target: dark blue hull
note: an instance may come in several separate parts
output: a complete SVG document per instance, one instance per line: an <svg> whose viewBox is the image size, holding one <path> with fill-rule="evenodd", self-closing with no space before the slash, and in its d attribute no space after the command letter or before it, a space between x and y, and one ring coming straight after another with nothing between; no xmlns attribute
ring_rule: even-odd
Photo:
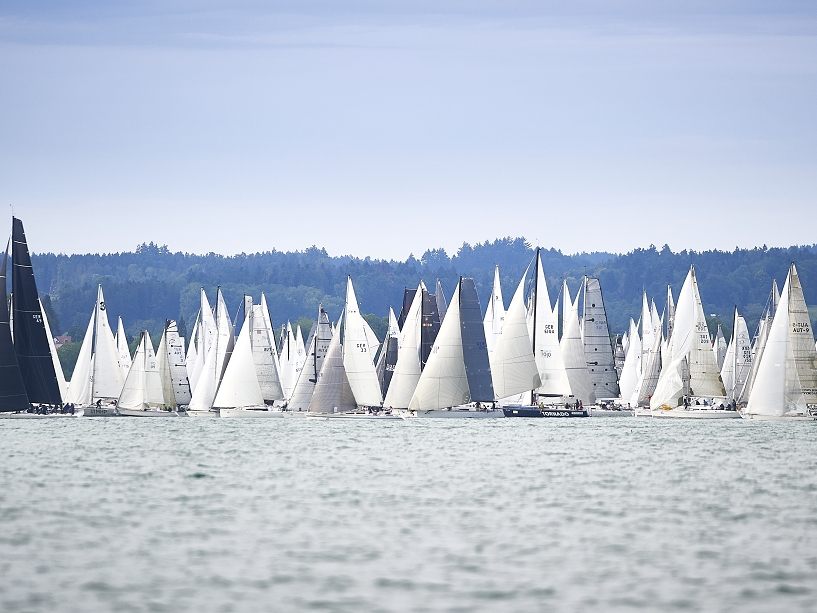
<svg viewBox="0 0 817 613"><path fill-rule="evenodd" d="M585 409L569 409L553 407L548 407L544 408L535 406L511 406L503 408L503 412L506 417L541 418L561 418L584 417L589 417L589 412Z"/></svg>

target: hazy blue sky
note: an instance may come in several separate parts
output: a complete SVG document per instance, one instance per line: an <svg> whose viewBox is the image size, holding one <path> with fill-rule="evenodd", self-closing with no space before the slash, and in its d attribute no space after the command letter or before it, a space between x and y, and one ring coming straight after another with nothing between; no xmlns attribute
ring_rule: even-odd
<svg viewBox="0 0 817 613"><path fill-rule="evenodd" d="M73 252L126 250L147 239L169 244L173 250L232 252L324 246L332 253L404 258L410 253L513 234L569 252L598 249L624 251L653 243L680 249L817 242L817 6L816 2L694 1L631 0L619 3L519 1L293 1L13 2L0 4L0 202L13 203L35 249Z"/></svg>

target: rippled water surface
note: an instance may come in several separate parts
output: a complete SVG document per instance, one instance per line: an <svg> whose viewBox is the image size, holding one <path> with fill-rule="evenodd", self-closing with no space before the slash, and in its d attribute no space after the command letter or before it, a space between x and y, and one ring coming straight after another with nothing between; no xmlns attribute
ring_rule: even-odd
<svg viewBox="0 0 817 613"><path fill-rule="evenodd" d="M0 420L0 609L4 611L339 611L598 610L817 611L817 423L705 422L648 419L335 421L291 419L230 420L192 419L95 419Z"/></svg>

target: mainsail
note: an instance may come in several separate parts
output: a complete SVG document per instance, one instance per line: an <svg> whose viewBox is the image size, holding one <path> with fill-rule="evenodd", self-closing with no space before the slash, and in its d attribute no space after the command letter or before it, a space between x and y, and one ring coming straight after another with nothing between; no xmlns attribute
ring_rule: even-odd
<svg viewBox="0 0 817 613"><path fill-rule="evenodd" d="M792 264L777 306L747 405L744 414L771 417L817 415L817 352L809 315L798 273L794 264Z"/></svg>
<svg viewBox="0 0 817 613"><path fill-rule="evenodd" d="M33 403L50 404L60 404L62 400L57 377L41 310L37 288L23 225L19 219L12 218L12 312L14 323L14 349L29 401Z"/></svg>
<svg viewBox="0 0 817 613"><path fill-rule="evenodd" d="M399 337L397 360L390 384L385 395L384 406L391 408L407 408L419 380L422 369L420 358L421 339L422 307L425 285L421 282L417 289L413 294L413 300L405 311Z"/></svg>
<svg viewBox="0 0 817 613"><path fill-rule="evenodd" d="M599 278L584 276L582 288L582 308L581 331L586 363L588 367L593 388L593 396L590 402L594 402L599 398L617 398L620 392L617 373L615 367L615 358Z"/></svg>
<svg viewBox="0 0 817 613"><path fill-rule="evenodd" d="M498 265L495 268L492 290L483 320L485 337L490 357L497 340L501 334L506 313L503 300Z"/></svg>
<svg viewBox="0 0 817 613"><path fill-rule="evenodd" d="M132 410L142 410L161 407L165 404L158 364L148 331L143 331L136 352L117 403L117 408Z"/></svg>
<svg viewBox="0 0 817 613"><path fill-rule="evenodd" d="M563 331L560 346L567 376L572 394L576 399L589 404L595 402L595 396L593 392L593 386L585 356L585 352L581 337L578 313L578 295L575 303L571 298L569 288L565 279L562 289L562 327Z"/></svg>
<svg viewBox="0 0 817 613"><path fill-rule="evenodd" d="M118 359L119 365L123 375L123 379L127 377L132 361L126 334L124 328L122 317L118 316L117 330L115 338L117 349Z"/></svg>
<svg viewBox="0 0 817 613"><path fill-rule="evenodd" d="M217 289L216 314L211 325L207 320L204 305L202 311L203 346L206 352L204 356L204 362L199 374L199 379L189 405L189 410L202 411L209 411L213 406L217 391L229 361L234 345L234 329L220 287Z"/></svg>
<svg viewBox="0 0 817 613"><path fill-rule="evenodd" d="M2 292L4 305L0 305L0 412L24 411L30 406L24 382L18 363L12 340L9 316L9 311L6 307L5 301L7 282L7 267L8 245L3 256L2 267L0 271L0 285Z"/></svg>
<svg viewBox="0 0 817 613"><path fill-rule="evenodd" d="M188 405L191 399L191 394L187 370L185 363L185 355L184 340L179 334L176 320L167 320L157 353L157 361L165 407L172 408Z"/></svg>
<svg viewBox="0 0 817 613"><path fill-rule="evenodd" d="M308 408L309 412L316 413L327 413L346 412L354 410L360 402L354 394L344 363L344 350L340 333L335 333L332 337L322 364ZM336 327L340 328L343 323L343 314ZM347 302L348 298L348 284L347 286Z"/></svg>
<svg viewBox="0 0 817 613"><path fill-rule="evenodd" d="M344 370L358 406L381 407L383 399L373 360L374 354L371 350L372 339L377 342L376 338L371 338L374 334L361 316L351 277L347 277L346 298L344 311L345 317L341 347Z"/></svg>
<svg viewBox="0 0 817 613"><path fill-rule="evenodd" d="M388 330L376 362L376 370L382 394L385 396L390 385L392 377L398 358L398 352L400 331L395 314L390 306L388 315L389 323Z"/></svg>

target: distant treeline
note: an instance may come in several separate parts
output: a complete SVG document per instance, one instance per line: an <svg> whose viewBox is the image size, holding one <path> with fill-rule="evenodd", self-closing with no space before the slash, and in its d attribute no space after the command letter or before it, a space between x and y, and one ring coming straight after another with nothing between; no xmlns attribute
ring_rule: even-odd
<svg viewBox="0 0 817 613"><path fill-rule="evenodd" d="M422 278L431 290L439 277L449 299L459 275L475 278L484 309L491 287L494 266L499 264L506 306L523 271L533 256L533 247L522 238L505 238L474 245L466 243L451 257L442 249L428 250L418 259L411 255L405 262L328 255L325 250L314 246L299 252L268 252L227 256L211 253L204 255L170 252L166 246L142 244L133 252L76 255L38 254L32 258L40 293L46 303L54 333L68 333L80 341L94 304L97 283L103 284L111 325L115 327L117 314L123 317L128 335L135 335L144 328L157 336L166 318L178 318L189 329L199 307L199 289L204 286L212 303L217 285L221 285L229 308L235 315L246 292L258 300L262 291L266 294L274 324L301 320L308 334L308 320L314 319L318 303L322 303L334 320L343 306L346 274L352 275L362 312L374 315L369 318L378 333L382 334L389 305L399 312L404 287L415 287ZM667 284L672 284L676 297L690 264L695 264L705 309L711 323L722 322L728 338L734 304L748 317L750 326L754 326L766 302L773 277L782 285L790 262L796 262L814 320L817 304L817 245L776 248L737 249L732 252L714 251L673 253L668 247L640 249L622 255L600 252L566 255L552 248L541 252L552 301L556 299L565 278L574 297L584 274L600 277L612 333L625 331L629 317L638 318L642 288L655 300L660 313L664 306Z"/></svg>

